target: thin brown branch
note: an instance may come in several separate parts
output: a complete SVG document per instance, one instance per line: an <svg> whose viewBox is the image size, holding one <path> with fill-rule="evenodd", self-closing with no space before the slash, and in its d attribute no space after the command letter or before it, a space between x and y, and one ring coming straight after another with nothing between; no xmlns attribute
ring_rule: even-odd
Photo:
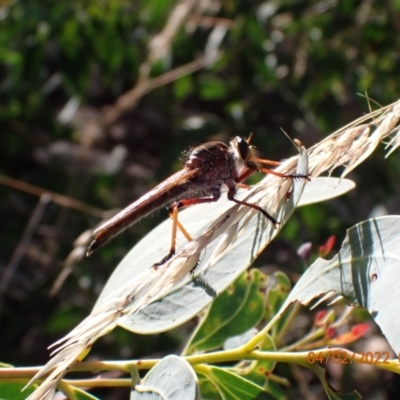
<svg viewBox="0 0 400 400"><path fill-rule="evenodd" d="M164 27L160 33L152 38L149 44L149 52L146 61L140 66L139 83L148 79L148 77L151 67L157 59L163 58L170 48L174 38L180 28L184 23L195 6L198 0L181 0L176 5L169 15L169 17Z"/></svg>
<svg viewBox="0 0 400 400"><path fill-rule="evenodd" d="M218 26L223 26L227 28L228 29L233 29L236 25L236 21L234 20L224 18L220 18L209 16L205 16L197 14L192 16L191 16L188 21L189 23L193 23L197 26L199 26L207 28L212 28Z"/></svg>
<svg viewBox="0 0 400 400"><path fill-rule="evenodd" d="M152 79L148 79L149 71L156 60L161 58L170 48L174 38L181 26L190 19L190 14L198 2L195 0L181 0L175 7L170 14L169 18L161 32L152 39L149 44L149 52L148 56L140 68L139 77L136 84L131 90L120 96L115 104L105 108L105 114L102 122L106 128L113 123L123 114L134 108L142 97L153 90L210 65L219 59L220 55L213 57L203 57L195 60L187 64L176 68L158 77ZM196 14L195 18L206 23L216 23L218 19L210 17L202 17L201 14ZM218 20L221 24L233 26L233 21L225 20Z"/></svg>
<svg viewBox="0 0 400 400"><path fill-rule="evenodd" d="M4 271L0 281L0 310L2 309L3 303L3 298L8 286L14 275L18 266L26 252L28 246L34 232L47 206L51 200L51 198L47 193L43 193L40 197L37 206L32 214L27 226L21 239L15 250L11 259Z"/></svg>
<svg viewBox="0 0 400 400"><path fill-rule="evenodd" d="M210 57L203 57L169 71L158 77L138 83L134 88L122 95L112 107L107 107L105 111L104 122L107 127L114 122L124 113L132 109L143 96L153 90L177 80L182 77L190 74L216 62L221 56L219 53L216 57L208 58Z"/></svg>
<svg viewBox="0 0 400 400"><path fill-rule="evenodd" d="M52 201L61 206L66 207L80 211L93 216L103 219L106 212L102 210L66 196L61 195L56 193L31 184L15 179L2 175L0 175L0 184L11 187L18 190L37 196L41 196L44 194L48 194L51 198Z"/></svg>

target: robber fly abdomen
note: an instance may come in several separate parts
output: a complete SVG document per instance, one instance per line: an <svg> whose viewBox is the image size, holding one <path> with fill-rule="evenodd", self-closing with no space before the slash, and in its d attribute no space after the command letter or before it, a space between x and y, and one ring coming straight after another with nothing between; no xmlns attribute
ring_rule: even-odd
<svg viewBox="0 0 400 400"><path fill-rule="evenodd" d="M180 171L169 178L141 197L135 202L121 211L94 230L93 235L93 240L90 244L87 251L88 256L92 253L108 240L136 222L141 218L147 215L171 201L173 199L184 195L190 191L190 186L189 182L185 181L178 184L171 184L170 181L177 181L181 173L186 171Z"/></svg>

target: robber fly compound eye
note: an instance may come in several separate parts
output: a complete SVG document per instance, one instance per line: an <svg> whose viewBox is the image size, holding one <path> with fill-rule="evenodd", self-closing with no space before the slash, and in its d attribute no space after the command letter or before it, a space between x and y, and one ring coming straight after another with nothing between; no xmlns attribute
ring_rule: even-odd
<svg viewBox="0 0 400 400"><path fill-rule="evenodd" d="M236 137L235 140L237 145L237 149L241 158L244 160L247 160L249 156L250 151L250 147L247 141L244 139L240 137Z"/></svg>

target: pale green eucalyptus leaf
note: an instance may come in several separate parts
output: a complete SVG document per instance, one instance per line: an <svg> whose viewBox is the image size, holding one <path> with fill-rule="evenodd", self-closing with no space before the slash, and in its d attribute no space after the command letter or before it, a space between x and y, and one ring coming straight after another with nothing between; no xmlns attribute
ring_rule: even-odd
<svg viewBox="0 0 400 400"><path fill-rule="evenodd" d="M322 296L324 300L344 297L347 302L352 305L367 308L397 354L400 354L400 318L397 305L400 304L400 245L400 216L386 216L365 221L350 228L338 254L330 260L319 258L310 266L297 283L281 308L281 314L292 302L298 301L305 305Z"/></svg>
<svg viewBox="0 0 400 400"><path fill-rule="evenodd" d="M131 394L130 400L159 400L163 399L174 400L179 400L183 399L192 400L200 399L197 376L189 363L182 358L174 355L171 355L166 357L153 367L142 381L140 385L136 385Z"/></svg>
<svg viewBox="0 0 400 400"><path fill-rule="evenodd" d="M340 196L346 193L355 188L356 184L352 181L348 179L344 178L326 177L312 177L310 182L306 185L299 203L298 207L316 203L329 200Z"/></svg>

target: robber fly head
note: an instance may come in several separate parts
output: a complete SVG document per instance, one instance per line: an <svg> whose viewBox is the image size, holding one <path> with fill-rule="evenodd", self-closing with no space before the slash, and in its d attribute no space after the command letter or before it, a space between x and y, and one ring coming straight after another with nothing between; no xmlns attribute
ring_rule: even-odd
<svg viewBox="0 0 400 400"><path fill-rule="evenodd" d="M258 155L256 150L254 146L250 145L251 138L253 137L251 133L247 139L238 136L232 139L230 143L234 158L237 170L240 171L244 167L252 167L256 164L255 161Z"/></svg>

